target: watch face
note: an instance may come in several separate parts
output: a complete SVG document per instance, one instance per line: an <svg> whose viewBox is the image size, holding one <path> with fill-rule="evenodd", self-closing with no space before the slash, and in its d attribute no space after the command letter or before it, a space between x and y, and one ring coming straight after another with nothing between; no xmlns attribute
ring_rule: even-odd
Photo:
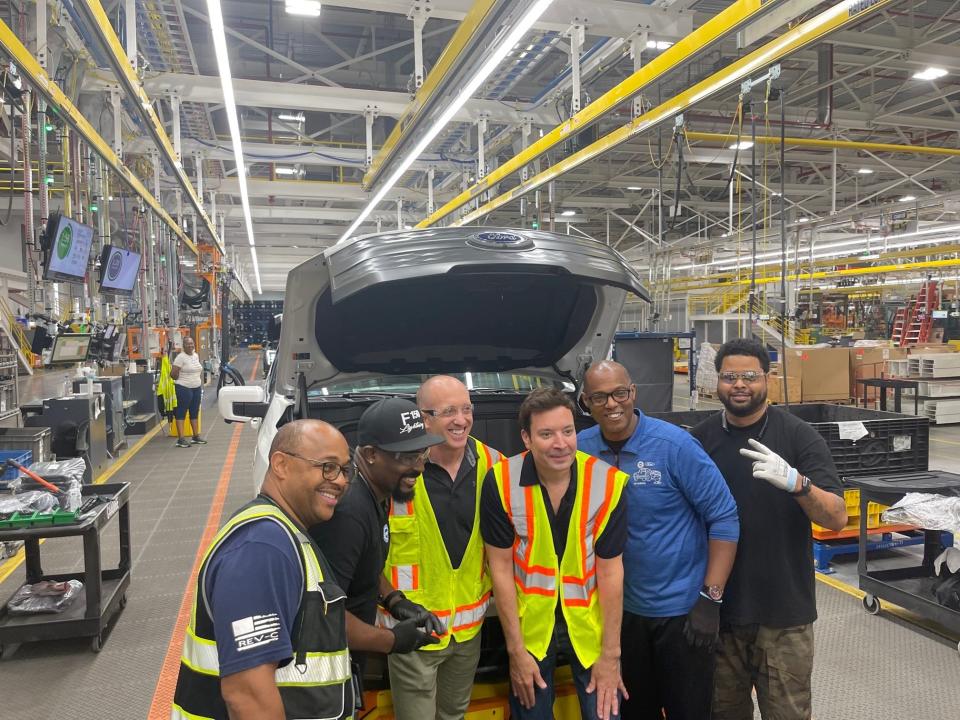
<svg viewBox="0 0 960 720"><path fill-rule="evenodd" d="M717 585L712 585L705 588L705 589L710 598L715 601L719 602L722 598L723 594L723 590Z"/></svg>

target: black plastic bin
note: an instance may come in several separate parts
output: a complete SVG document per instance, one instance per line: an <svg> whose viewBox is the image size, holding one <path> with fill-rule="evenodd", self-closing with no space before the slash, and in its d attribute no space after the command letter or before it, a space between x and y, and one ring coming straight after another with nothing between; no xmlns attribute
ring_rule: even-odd
<svg viewBox="0 0 960 720"><path fill-rule="evenodd" d="M921 472L928 471L929 451L929 418L824 403L790 404L789 411L815 428L826 441L841 478ZM696 425L717 411L713 410L690 411L650 414L656 417L688 429ZM868 434L856 441L841 437L842 423L862 423Z"/></svg>

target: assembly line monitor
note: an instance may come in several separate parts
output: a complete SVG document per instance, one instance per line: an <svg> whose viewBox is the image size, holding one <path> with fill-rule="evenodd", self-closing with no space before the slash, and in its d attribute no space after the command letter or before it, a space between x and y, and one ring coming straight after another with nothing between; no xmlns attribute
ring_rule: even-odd
<svg viewBox="0 0 960 720"><path fill-rule="evenodd" d="M88 334L79 334L67 333L59 335L55 338L50 360L50 364L63 363L82 362L86 360L88 356L92 335Z"/></svg>

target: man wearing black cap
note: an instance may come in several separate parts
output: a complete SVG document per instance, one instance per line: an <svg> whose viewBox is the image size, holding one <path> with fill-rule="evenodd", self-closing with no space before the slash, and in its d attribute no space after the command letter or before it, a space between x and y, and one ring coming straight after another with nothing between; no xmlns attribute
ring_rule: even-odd
<svg viewBox="0 0 960 720"><path fill-rule="evenodd" d="M445 629L439 619L420 605L409 600L386 579L383 572L389 546L388 502L391 497L403 503L412 499L416 480L423 471L428 449L443 442L443 437L427 434L419 409L413 402L399 397L377 401L363 413L358 424L355 458L359 477L338 505L332 519L311 528L310 534L322 549L347 595L347 639L356 659L362 664L363 656L355 652L406 653L436 642ZM374 626L378 601L396 619L402 621L390 630Z"/></svg>

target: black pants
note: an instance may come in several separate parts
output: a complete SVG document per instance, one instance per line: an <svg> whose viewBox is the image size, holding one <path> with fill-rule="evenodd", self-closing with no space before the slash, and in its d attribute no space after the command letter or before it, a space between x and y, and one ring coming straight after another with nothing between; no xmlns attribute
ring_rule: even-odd
<svg viewBox="0 0 960 720"><path fill-rule="evenodd" d="M624 612L621 638L623 679L630 696L624 703L621 713L623 720L661 720L665 715L668 720L704 720L710 717L715 663L715 654L688 645L683 633L686 616L666 618L648 618Z"/></svg>

